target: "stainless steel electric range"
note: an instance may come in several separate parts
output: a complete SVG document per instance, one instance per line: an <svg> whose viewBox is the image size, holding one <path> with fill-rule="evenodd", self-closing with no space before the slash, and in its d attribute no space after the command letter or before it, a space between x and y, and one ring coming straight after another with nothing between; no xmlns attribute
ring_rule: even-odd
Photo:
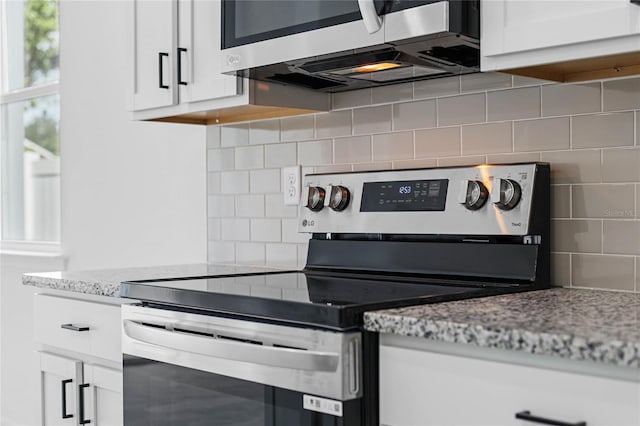
<svg viewBox="0 0 640 426"><path fill-rule="evenodd" d="M306 175L299 214L299 231L312 234L304 270L123 282L120 296L140 300L138 304L123 306L124 418L127 425L170 425L281 426L340 425L357 426L378 424L378 335L362 330L362 315L366 311L544 288L549 286L550 263L549 230L550 220L549 165L540 163Z"/></svg>

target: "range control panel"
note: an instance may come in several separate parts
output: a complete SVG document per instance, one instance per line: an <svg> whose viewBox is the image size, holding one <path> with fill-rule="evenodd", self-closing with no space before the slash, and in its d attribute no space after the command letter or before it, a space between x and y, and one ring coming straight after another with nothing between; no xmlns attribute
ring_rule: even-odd
<svg viewBox="0 0 640 426"><path fill-rule="evenodd" d="M304 178L298 228L300 232L326 233L438 234L457 235L528 235L534 188L548 199L548 165L537 163L503 165L483 165L468 167L440 168L308 175ZM547 168L546 188L541 188L542 181L536 182L542 166Z"/></svg>

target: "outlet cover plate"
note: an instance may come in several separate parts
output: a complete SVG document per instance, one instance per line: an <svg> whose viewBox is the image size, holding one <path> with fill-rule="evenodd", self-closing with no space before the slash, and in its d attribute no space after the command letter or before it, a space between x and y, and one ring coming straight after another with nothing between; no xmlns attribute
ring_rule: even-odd
<svg viewBox="0 0 640 426"><path fill-rule="evenodd" d="M301 173L300 166L284 167L282 175L283 179L284 205L298 205L300 199Z"/></svg>

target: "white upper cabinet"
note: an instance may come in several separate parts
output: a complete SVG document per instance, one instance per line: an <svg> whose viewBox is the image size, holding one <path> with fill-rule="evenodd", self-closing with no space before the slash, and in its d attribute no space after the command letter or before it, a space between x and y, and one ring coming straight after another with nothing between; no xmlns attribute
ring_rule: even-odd
<svg viewBox="0 0 640 426"><path fill-rule="evenodd" d="M132 110L138 111L175 105L182 103L222 98L238 94L241 88L236 77L221 74L220 63L221 38L219 25L221 9L221 1L189 0L134 0L131 5L132 15L129 24L132 28L133 49L131 53L133 64L133 101Z"/></svg>
<svg viewBox="0 0 640 426"><path fill-rule="evenodd" d="M178 92L175 88L175 62L177 42L177 2L164 0L154 1L137 0L131 3L133 23L133 70L134 74L133 89L133 110L142 110L176 104Z"/></svg>
<svg viewBox="0 0 640 426"><path fill-rule="evenodd" d="M551 1L517 0L491 0L482 2L481 13L481 71L508 70L526 68L530 69L513 73L542 77L562 81L574 81L640 73L640 5L637 1L625 0Z"/></svg>
<svg viewBox="0 0 640 426"><path fill-rule="evenodd" d="M239 84L241 80L234 76L221 74L220 60L221 40L220 22L221 6L220 1L191 0L178 0L178 25L177 78L180 102L191 102L233 96L239 93Z"/></svg>

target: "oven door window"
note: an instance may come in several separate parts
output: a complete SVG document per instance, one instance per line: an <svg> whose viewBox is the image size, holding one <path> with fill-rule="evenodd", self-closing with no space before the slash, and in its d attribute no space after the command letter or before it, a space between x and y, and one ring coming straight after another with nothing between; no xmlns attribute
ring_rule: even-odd
<svg viewBox="0 0 640 426"><path fill-rule="evenodd" d="M219 375L133 356L123 355L124 373L124 425L149 426L199 426L323 426L360 425L360 400L343 402L343 416L339 417L303 409L303 393L296 392Z"/></svg>

